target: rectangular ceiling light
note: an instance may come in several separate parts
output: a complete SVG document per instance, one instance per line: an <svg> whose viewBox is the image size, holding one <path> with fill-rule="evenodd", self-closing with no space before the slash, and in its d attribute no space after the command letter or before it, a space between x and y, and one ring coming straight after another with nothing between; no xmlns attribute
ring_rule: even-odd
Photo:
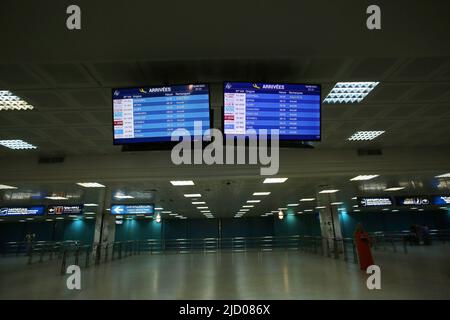
<svg viewBox="0 0 450 320"><path fill-rule="evenodd" d="M204 213L209 213L212 211L208 210L202 210L199 212Z"/></svg>
<svg viewBox="0 0 450 320"><path fill-rule="evenodd" d="M243 208L252 208L255 206L253 205L244 205Z"/></svg>
<svg viewBox="0 0 450 320"><path fill-rule="evenodd" d="M156 207L155 210L163 210L163 208L161 207Z"/></svg>
<svg viewBox="0 0 450 320"><path fill-rule="evenodd" d="M246 212L250 210L251 209L241 209L238 211L242 212Z"/></svg>
<svg viewBox="0 0 450 320"><path fill-rule="evenodd" d="M350 181L361 181L370 180L379 176L380 175L359 175L355 177L350 179Z"/></svg>
<svg viewBox="0 0 450 320"><path fill-rule="evenodd" d="M291 204L287 204L288 208L289 207L299 206L299 204L295 203Z"/></svg>
<svg viewBox="0 0 450 320"><path fill-rule="evenodd" d="M435 176L437 178L450 178L450 173L447 173L443 174Z"/></svg>
<svg viewBox="0 0 450 320"><path fill-rule="evenodd" d="M389 188L387 188L383 191L398 191L403 189L406 187L393 187Z"/></svg>
<svg viewBox="0 0 450 320"><path fill-rule="evenodd" d="M260 200L248 200L245 202L250 203L258 203L262 201Z"/></svg>
<svg viewBox="0 0 450 320"><path fill-rule="evenodd" d="M270 192L255 192L254 191L253 196L262 196L269 195L272 193Z"/></svg>
<svg viewBox="0 0 450 320"><path fill-rule="evenodd" d="M326 189L319 192L319 193L323 194L330 193L334 193L340 191L337 189Z"/></svg>
<svg viewBox="0 0 450 320"><path fill-rule="evenodd" d="M77 184L77 185L88 188L101 188L105 187L105 186L99 183L95 182L80 182L78 183Z"/></svg>
<svg viewBox="0 0 450 320"><path fill-rule="evenodd" d="M119 199L134 199L134 197L130 195L115 195L114 198Z"/></svg>
<svg viewBox="0 0 450 320"><path fill-rule="evenodd" d="M201 197L201 194L184 194L184 197L191 198Z"/></svg>
<svg viewBox="0 0 450 320"><path fill-rule="evenodd" d="M323 101L324 103L333 104L360 103L380 82L337 82L330 92Z"/></svg>
<svg viewBox="0 0 450 320"><path fill-rule="evenodd" d="M341 205L344 203L342 202L332 202L331 205Z"/></svg>
<svg viewBox="0 0 450 320"><path fill-rule="evenodd" d="M47 198L45 199L56 200L67 200L68 198L60 196L49 196L44 198Z"/></svg>
<svg viewBox="0 0 450 320"><path fill-rule="evenodd" d="M312 209L305 209L304 212L311 212L314 210Z"/></svg>
<svg viewBox="0 0 450 320"><path fill-rule="evenodd" d="M262 182L265 183L283 183L289 178L267 178Z"/></svg>
<svg viewBox="0 0 450 320"><path fill-rule="evenodd" d="M323 206L317 206L316 209L324 209L327 207ZM305 209L305 211L306 211L306 210Z"/></svg>
<svg viewBox="0 0 450 320"><path fill-rule="evenodd" d="M372 140L384 133L386 131L359 131L355 133L350 137L349 136L348 140L353 141L365 141Z"/></svg>
<svg viewBox="0 0 450 320"><path fill-rule="evenodd" d="M83 205L86 207L93 207L98 206L98 204L92 203L87 203Z"/></svg>
<svg viewBox="0 0 450 320"><path fill-rule="evenodd" d="M37 147L24 141L19 139L14 139L16 140L0 140L0 145L1 145L10 149L17 150L32 149L36 149Z"/></svg>
<svg viewBox="0 0 450 320"><path fill-rule="evenodd" d="M178 181L170 181L170 183L174 186L185 186L194 185L194 181L190 180L182 180Z"/></svg>
<svg viewBox="0 0 450 320"><path fill-rule="evenodd" d="M7 90L0 90L0 111L24 110L33 110L34 107L19 97L15 95L11 92Z"/></svg>
<svg viewBox="0 0 450 320"><path fill-rule="evenodd" d="M314 198L301 198L303 199L298 200L302 202L313 201L316 199Z"/></svg>
<svg viewBox="0 0 450 320"><path fill-rule="evenodd" d="M201 201L199 202L192 202L193 205L197 205L206 204L206 202Z"/></svg>
<svg viewBox="0 0 450 320"><path fill-rule="evenodd" d="M197 209L208 209L208 207L206 206L200 206L202 207L197 207Z"/></svg>
<svg viewBox="0 0 450 320"><path fill-rule="evenodd" d="M164 214L166 213L170 213L169 214L173 212L169 210L165 211L160 212Z"/></svg>
<svg viewBox="0 0 450 320"><path fill-rule="evenodd" d="M0 184L0 190L13 189L17 189L17 187L6 185Z"/></svg>

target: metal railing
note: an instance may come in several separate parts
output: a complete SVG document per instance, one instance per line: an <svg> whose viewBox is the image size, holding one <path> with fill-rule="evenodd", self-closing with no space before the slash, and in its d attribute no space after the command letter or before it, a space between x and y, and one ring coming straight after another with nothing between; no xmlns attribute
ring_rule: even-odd
<svg viewBox="0 0 450 320"><path fill-rule="evenodd" d="M74 264L84 268L145 253L155 254L168 253L191 253L195 252L212 253L220 251L237 252L258 251L293 250L306 253L315 254L350 262L357 263L358 261L355 243L353 238L326 238L318 236L293 235L289 236L236 237L224 238L170 239L154 239L119 241L108 243L89 245L83 245L78 241L37 241L32 243L28 242L12 242L4 243L2 247L3 255L27 256L27 264L38 263L46 261L57 261L60 273L65 274L68 265ZM409 246L414 246L418 244L412 242L408 231L399 232L376 232L370 234L373 250L390 250L407 254ZM424 244L445 243L450 240L450 230L430 230L429 239L425 239Z"/></svg>

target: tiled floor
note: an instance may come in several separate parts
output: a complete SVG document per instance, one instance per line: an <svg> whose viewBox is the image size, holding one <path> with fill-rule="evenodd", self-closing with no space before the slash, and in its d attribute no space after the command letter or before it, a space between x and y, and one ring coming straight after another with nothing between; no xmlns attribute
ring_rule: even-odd
<svg viewBox="0 0 450 320"><path fill-rule="evenodd" d="M382 290L368 290L366 286L367 275L358 269L357 265L311 254L292 251L233 253L181 254L150 255L146 254L130 257L82 270L82 289L71 291L66 288L66 276L59 275L59 265L54 261L26 266L25 258L0 258L0 299L450 299L450 245L444 246L422 247L411 248L409 254L375 251L375 262L380 265L382 274Z"/></svg>

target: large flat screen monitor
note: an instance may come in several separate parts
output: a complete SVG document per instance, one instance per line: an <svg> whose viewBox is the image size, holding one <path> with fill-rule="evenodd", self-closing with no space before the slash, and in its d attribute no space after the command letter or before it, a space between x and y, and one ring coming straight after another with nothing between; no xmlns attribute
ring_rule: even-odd
<svg viewBox="0 0 450 320"><path fill-rule="evenodd" d="M245 135L247 130L254 129L258 135L260 129L267 129L270 135L270 129L279 129L279 140L317 141L321 139L321 85L293 84L255 83L239 82L224 82L224 110L223 119L225 135Z"/></svg>
<svg viewBox="0 0 450 320"><path fill-rule="evenodd" d="M127 144L171 141L172 132L178 129L186 129L193 138L194 134L194 123L201 130L200 134L203 134L205 130L210 129L210 107L209 88L207 84L191 84L189 85L181 85L150 87L120 88L112 89L113 111L114 144Z"/></svg>

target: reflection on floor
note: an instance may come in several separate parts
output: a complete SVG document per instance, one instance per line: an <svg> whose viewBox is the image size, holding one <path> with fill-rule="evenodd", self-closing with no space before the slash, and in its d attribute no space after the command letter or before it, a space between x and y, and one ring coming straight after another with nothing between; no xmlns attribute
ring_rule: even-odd
<svg viewBox="0 0 450 320"><path fill-rule="evenodd" d="M359 270L357 265L315 255L293 251L278 251L274 252L167 254L157 255L143 254L119 260L82 270L82 290L70 290L66 288L66 276L59 275L59 265L54 262L38 263L27 267L25 258L6 257L0 259L0 299L440 299L450 299L450 254L449 245L428 247L413 247L408 254L379 251L375 252L375 262L380 265L382 274L382 290L368 290L366 286L367 275Z"/></svg>

